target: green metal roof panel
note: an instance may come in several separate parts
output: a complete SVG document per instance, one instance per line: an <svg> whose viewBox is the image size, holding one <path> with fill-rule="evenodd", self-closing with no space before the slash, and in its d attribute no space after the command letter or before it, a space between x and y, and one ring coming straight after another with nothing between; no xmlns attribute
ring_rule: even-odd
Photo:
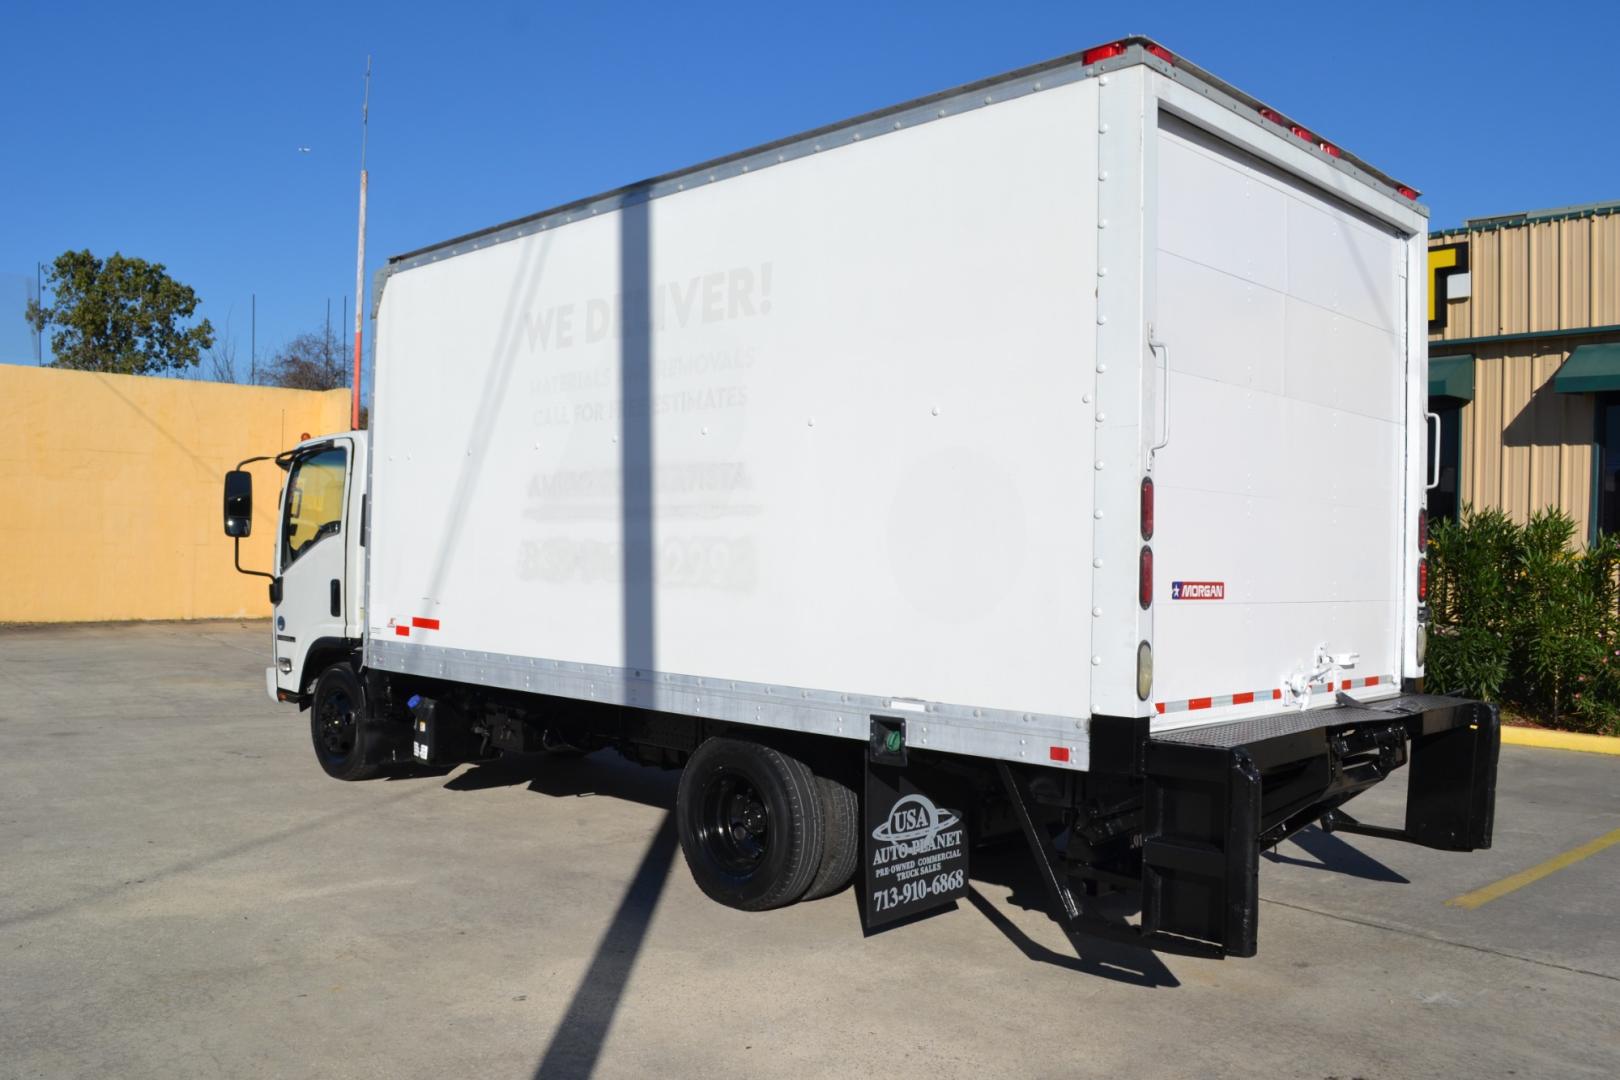
<svg viewBox="0 0 1620 1080"><path fill-rule="evenodd" d="M1429 396L1451 398L1463 401L1472 401L1474 396L1474 357L1468 354L1439 357L1431 357L1429 363Z"/></svg>
<svg viewBox="0 0 1620 1080"><path fill-rule="evenodd" d="M1561 393L1594 393L1620 391L1620 342L1578 346L1554 375L1554 391Z"/></svg>

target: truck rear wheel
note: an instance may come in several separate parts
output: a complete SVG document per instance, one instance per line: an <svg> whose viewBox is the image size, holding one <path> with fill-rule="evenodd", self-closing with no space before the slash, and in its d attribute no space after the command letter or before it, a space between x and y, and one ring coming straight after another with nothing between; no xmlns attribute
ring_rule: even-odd
<svg viewBox="0 0 1620 1080"><path fill-rule="evenodd" d="M802 761L767 746L738 739L714 737L701 744L684 767L679 784L676 809L679 838L688 867L700 889L714 901L743 910L756 911L785 906L801 898L817 875L823 857L823 809L815 775Z"/></svg>
<svg viewBox="0 0 1620 1080"><path fill-rule="evenodd" d="M340 663L327 668L317 679L312 696L310 715L312 741L317 758L326 774L347 781L367 779L378 774L379 767L366 761L365 696L359 679L350 664Z"/></svg>
<svg viewBox="0 0 1620 1080"><path fill-rule="evenodd" d="M804 895L804 900L814 900L829 896L843 889L853 877L860 857L860 830L859 799L855 790L840 778L818 773L816 780L823 812L824 828L823 856L817 873Z"/></svg>

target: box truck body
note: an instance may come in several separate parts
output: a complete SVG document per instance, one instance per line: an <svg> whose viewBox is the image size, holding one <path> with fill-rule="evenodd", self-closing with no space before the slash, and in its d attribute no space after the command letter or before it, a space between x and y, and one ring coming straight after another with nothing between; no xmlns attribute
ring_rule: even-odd
<svg viewBox="0 0 1620 1080"><path fill-rule="evenodd" d="M1253 846L1328 814L1357 829L1337 804L1426 746L1467 779L1439 796L1445 827L1407 819L1406 838L1453 848L1487 845L1496 719L1484 705L1421 697L1426 358L1424 310L1426 219L1408 188L1150 42L1134 39L699 166L391 260L377 296L374 428L295 451L283 509L303 511L298 471L348 476L338 544L279 546L277 656L271 691L309 705L323 667L340 660L362 676L374 727L403 724L415 758L450 709L492 749L528 746L497 719L562 731L569 702L602 719L573 725L575 743L655 746L680 761L713 736L843 756L898 779L909 761L974 761L1039 850L1041 806L1070 822L1106 775L1134 791L1132 854L1110 860L1036 852L1094 886L1124 876L1162 897L1197 875L1222 883L1196 919L1174 914L1183 901L1145 900L1141 936L1162 932L1252 952ZM1214 868L1189 869L1169 851L1190 812L1211 836L1247 831ZM1317 749L1308 769L1278 748L1304 739ZM1267 761L1300 783L1290 803Z"/></svg>

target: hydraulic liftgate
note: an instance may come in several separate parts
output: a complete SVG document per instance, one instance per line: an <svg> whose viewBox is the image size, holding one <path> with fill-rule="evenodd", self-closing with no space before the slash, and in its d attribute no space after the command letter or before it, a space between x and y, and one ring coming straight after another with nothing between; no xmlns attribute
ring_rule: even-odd
<svg viewBox="0 0 1620 1080"><path fill-rule="evenodd" d="M1069 934L1108 938L1170 952L1223 956L1251 956L1256 952L1259 853L1315 821L1328 831L1362 833L1456 852L1490 847L1500 732L1495 706L1456 698L1414 694L1365 704L1341 695L1337 707L1155 734L1139 744L1141 795L1139 867L1133 876L1083 862L1083 845L1070 842L1060 851L1031 796L1030 771L1003 761L997 766L1053 903L1054 915ZM1411 759L1404 826L1363 825L1339 807ZM1137 926L1108 919L1096 912L1092 898L1107 888L1139 892L1142 918Z"/></svg>

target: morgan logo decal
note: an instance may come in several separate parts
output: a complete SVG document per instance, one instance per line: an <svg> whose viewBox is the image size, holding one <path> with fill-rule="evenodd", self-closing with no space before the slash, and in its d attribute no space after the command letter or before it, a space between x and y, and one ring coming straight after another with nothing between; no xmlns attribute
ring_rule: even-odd
<svg viewBox="0 0 1620 1080"><path fill-rule="evenodd" d="M1171 600L1225 600L1225 583L1216 581L1173 581L1171 585Z"/></svg>

